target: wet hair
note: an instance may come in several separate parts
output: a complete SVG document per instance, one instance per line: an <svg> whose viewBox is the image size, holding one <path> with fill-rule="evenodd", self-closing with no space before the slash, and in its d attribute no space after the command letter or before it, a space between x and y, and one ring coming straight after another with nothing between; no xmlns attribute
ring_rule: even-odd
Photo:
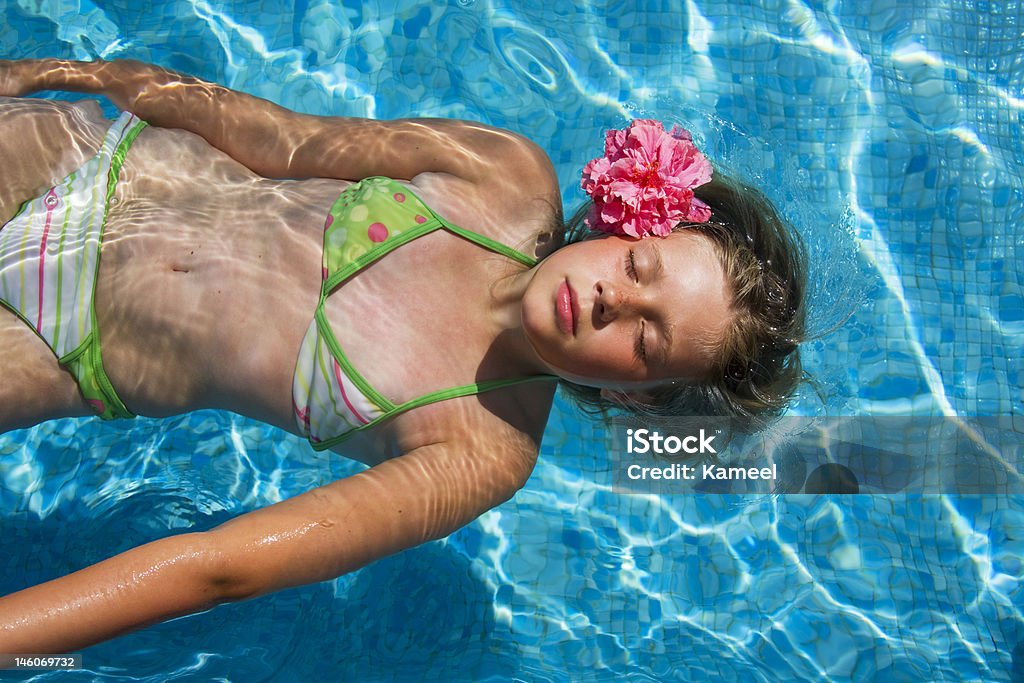
<svg viewBox="0 0 1024 683"><path fill-rule="evenodd" d="M698 233L710 239L722 267L729 292L731 317L720 337L713 340L699 340L710 363L702 379L672 381L644 393L643 401L627 397L611 406L650 417L698 415L749 418L766 418L780 414L803 378L798 345L805 337L805 251L797 233L783 220L767 198L759 191L716 171L711 182L695 189L695 195L711 207L711 218L704 223L682 223L673 230ZM585 412L607 416L608 403L599 390L562 380L562 386ZM589 230L583 221L591 205L587 201L566 224L565 245L603 235Z"/></svg>

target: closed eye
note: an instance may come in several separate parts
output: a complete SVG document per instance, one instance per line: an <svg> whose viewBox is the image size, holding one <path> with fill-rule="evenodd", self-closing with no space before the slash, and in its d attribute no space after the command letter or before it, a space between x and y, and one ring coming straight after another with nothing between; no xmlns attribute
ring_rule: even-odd
<svg viewBox="0 0 1024 683"><path fill-rule="evenodd" d="M634 354L637 360L646 364L647 359L647 355L645 343L645 321L641 321L639 333L634 346Z"/></svg>
<svg viewBox="0 0 1024 683"><path fill-rule="evenodd" d="M636 282L639 282L638 272L636 268L635 255L634 251L630 249L625 260L625 269L628 276Z"/></svg>
<svg viewBox="0 0 1024 683"><path fill-rule="evenodd" d="M645 321L641 320L640 325L640 329L634 347L634 355L639 362L646 363L647 355L645 344ZM639 274L636 266L635 253L633 249L629 249L628 254L625 260L625 270L627 274L634 282L639 283Z"/></svg>

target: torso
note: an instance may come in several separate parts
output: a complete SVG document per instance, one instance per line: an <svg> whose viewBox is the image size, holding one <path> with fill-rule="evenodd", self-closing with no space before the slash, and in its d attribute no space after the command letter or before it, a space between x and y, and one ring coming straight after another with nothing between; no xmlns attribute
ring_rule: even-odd
<svg viewBox="0 0 1024 683"><path fill-rule="evenodd" d="M290 395L298 347L313 315L319 295L324 220L333 201L348 183L334 180L281 181L262 179L191 133L149 128L138 137L128 154L106 223L96 301L104 365L123 402L140 415L167 415L205 407L228 409L295 432ZM475 322L485 317L489 285L500 273L523 267L450 233L438 230L402 246L340 286L327 302L327 315L351 362L379 392L397 403L440 388L509 376L500 359L487 355L492 343ZM449 438L456 425L484 424L495 418L539 440L553 392L553 382L519 386L415 409L343 445L344 454L371 464L419 446ZM554 209L539 207L534 220L505 221L490 202L460 181L436 174L414 178L408 187L447 220L540 258L545 255L535 242L536 233L551 225ZM110 122L98 118L93 132L83 133L82 153L94 151Z"/></svg>

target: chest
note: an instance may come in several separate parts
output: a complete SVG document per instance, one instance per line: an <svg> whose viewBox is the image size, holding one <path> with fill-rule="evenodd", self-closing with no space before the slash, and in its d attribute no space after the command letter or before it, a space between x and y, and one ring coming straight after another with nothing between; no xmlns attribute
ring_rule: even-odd
<svg viewBox="0 0 1024 683"><path fill-rule="evenodd" d="M433 391L480 381L487 372L484 361L496 335L490 320L491 282L522 267L503 257L444 230L439 229L400 246L337 286L325 301L325 313L347 359L373 388L393 402L402 403Z"/></svg>

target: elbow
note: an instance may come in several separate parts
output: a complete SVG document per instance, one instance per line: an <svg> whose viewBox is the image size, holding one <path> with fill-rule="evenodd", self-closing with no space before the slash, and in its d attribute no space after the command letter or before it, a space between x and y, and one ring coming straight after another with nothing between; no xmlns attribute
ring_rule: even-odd
<svg viewBox="0 0 1024 683"><path fill-rule="evenodd" d="M513 499L516 494L525 487L533 472L538 454L535 450L525 448L520 450L507 452L501 459L502 465L501 469L491 476L489 495L484 496L485 507L480 510L480 514L503 504Z"/></svg>
<svg viewBox="0 0 1024 683"><path fill-rule="evenodd" d="M503 486L497 490L495 499L491 508L496 507L509 501L522 489L524 488L529 478L529 471L523 475L512 477L507 481L503 482Z"/></svg>
<svg viewBox="0 0 1024 683"><path fill-rule="evenodd" d="M506 503L513 499L518 492L525 487L530 475L529 468L519 472L505 472L503 477L492 481L491 488L487 495L483 496L478 507L471 516L471 518L463 520L456 528L463 526L476 519L485 513Z"/></svg>
<svg viewBox="0 0 1024 683"><path fill-rule="evenodd" d="M202 555L202 569L198 574L202 592L209 597L208 609L220 604L245 601L272 592L273 588L266 583L252 563L241 561L223 548L217 535L212 532L203 532L194 535L201 537Z"/></svg>
<svg viewBox="0 0 1024 683"><path fill-rule="evenodd" d="M478 491L470 496L460 495L459 502L439 506L431 513L425 511L423 524L411 535L407 536L391 552L405 548L444 539L460 529L472 523L489 511L511 500L525 484L525 479L502 478L499 482L492 480L484 491ZM400 537L401 533L396 531L393 536Z"/></svg>

